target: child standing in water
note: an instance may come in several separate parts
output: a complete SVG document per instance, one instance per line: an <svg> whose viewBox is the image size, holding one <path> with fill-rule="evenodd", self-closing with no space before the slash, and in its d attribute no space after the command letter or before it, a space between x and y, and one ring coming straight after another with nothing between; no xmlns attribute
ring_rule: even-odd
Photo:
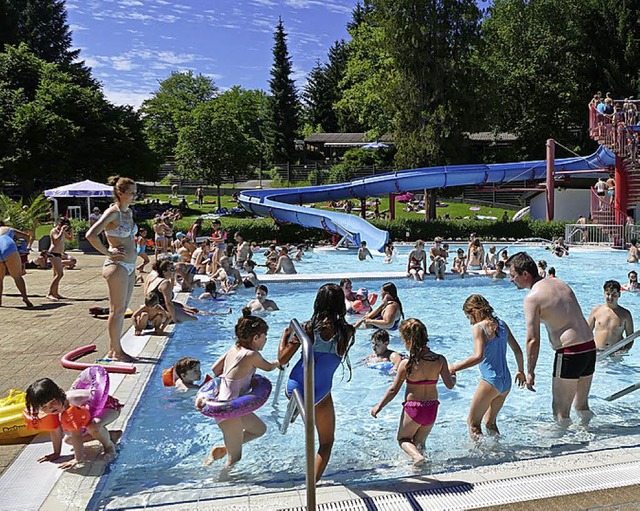
<svg viewBox="0 0 640 511"><path fill-rule="evenodd" d="M384 362L391 362L393 365L391 370L397 370L398 366L402 359L402 355L390 349L389 350L390 337L388 331L380 329L374 332L371 337L371 344L373 352L364 359L364 362L368 365L372 365Z"/></svg>
<svg viewBox="0 0 640 511"><path fill-rule="evenodd" d="M484 417L486 430L493 434L499 434L496 421L499 413L511 388L511 377L506 358L507 344L515 355L518 367L515 379L521 389L525 384L523 353L507 324L495 316L493 309L485 298L477 293L468 297L463 306L463 311L471 323L474 343L474 354L462 361L452 365L449 369L454 376L459 371L479 364L481 379L471 404L468 420L470 436L477 441L483 436L481 424Z"/></svg>
<svg viewBox="0 0 640 511"><path fill-rule="evenodd" d="M407 384L397 437L400 447L413 459L415 466L424 463L425 458L422 452L427 437L431 431L435 422L439 404L436 385L440 376L448 389L455 386L455 376L451 374L445 357L431 351L427 345L429 340L426 327L419 319L411 318L402 322L399 328L400 336L406 348L410 352L409 358L401 361L395 379L379 403L372 408L371 415L375 418L382 409L396 397L406 379Z"/></svg>
<svg viewBox="0 0 640 511"><path fill-rule="evenodd" d="M239 319L235 327L236 343L223 355L215 362L212 368L214 375L220 377L220 387L217 401L231 401L247 393L250 389L252 379L256 369L271 371L281 366L278 361L269 362L263 358L260 352L266 344L268 327L267 323L262 319L251 315L250 309L246 308L242 311L243 317ZM229 468L241 459L243 444L260 437L266 432L266 424L252 412L245 415L216 421L223 433L224 441L224 446L214 446L204 464L209 465L214 461L227 456L226 467ZM205 404L204 400L196 398L196 407L203 408Z"/></svg>
<svg viewBox="0 0 640 511"><path fill-rule="evenodd" d="M38 459L38 463L57 460L61 454L65 414L73 414L79 407L86 407L91 399L91 391L87 389L71 390L65 393L62 389L49 378L43 378L30 385L26 392L26 410L31 417L37 417L41 414L52 415L59 415L63 424L50 431L50 435L53 446L53 452ZM123 405L114 397L108 396L104 407L97 417L91 417L89 423L85 426L87 434L101 443L104 450L103 459L113 459L116 454L116 447L114 443L121 436L121 431L107 431L106 426L117 419ZM84 464L85 460L83 442L83 433L81 427L70 431L74 454L74 459L60 464L58 468L69 469Z"/></svg>
<svg viewBox="0 0 640 511"><path fill-rule="evenodd" d="M333 374L346 358L347 368L351 371L347 355L354 342L355 328L345 321L346 310L344 290L336 284L325 284L318 290L313 307L312 319L302 325L313 344L314 370L314 392L316 423L318 438L318 449L315 460L315 481L320 479L329 461L335 437L336 418L332 395ZM278 358L283 365L289 362L301 345L301 341L295 335L289 340L291 332L288 326L283 332L278 351ZM289 375L285 394L291 398L294 391L304 392L304 365L301 356Z"/></svg>

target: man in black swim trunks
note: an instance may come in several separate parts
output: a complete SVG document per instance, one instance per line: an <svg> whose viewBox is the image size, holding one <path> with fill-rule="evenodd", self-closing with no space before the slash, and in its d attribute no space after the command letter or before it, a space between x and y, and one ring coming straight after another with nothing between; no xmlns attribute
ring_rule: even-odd
<svg viewBox="0 0 640 511"><path fill-rule="evenodd" d="M568 285L559 279L544 279L539 276L535 261L526 252L519 252L509 259L510 280L520 289L531 289L524 301L524 308L527 330L526 348L528 368L527 373L527 388L534 392L535 372L540 346L540 330L541 322L546 327L550 343L555 351L552 388L554 417L559 424L565 426L570 424L570 411L572 402L583 423L588 422L593 415L589 408L588 397L596 362L596 347L591 330L583 315L574 293Z"/></svg>

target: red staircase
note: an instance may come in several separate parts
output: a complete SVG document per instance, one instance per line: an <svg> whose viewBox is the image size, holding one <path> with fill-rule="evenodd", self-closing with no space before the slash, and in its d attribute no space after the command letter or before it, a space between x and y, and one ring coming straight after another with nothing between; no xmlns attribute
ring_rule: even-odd
<svg viewBox="0 0 640 511"><path fill-rule="evenodd" d="M616 183L617 190L626 189L626 204L620 202L620 198L616 196L616 202L614 206L616 223L625 223L626 217L626 209L636 207L640 202L640 152L638 148L640 141L640 113L635 106L631 109L622 107L626 104L637 105L638 101L624 101L616 100L612 103L619 108L613 115L606 115L598 112L594 103L590 104L590 134L591 138L612 151L622 159L623 167L624 183ZM595 220L601 210L600 205L596 203L598 207L594 210L592 206L592 216Z"/></svg>

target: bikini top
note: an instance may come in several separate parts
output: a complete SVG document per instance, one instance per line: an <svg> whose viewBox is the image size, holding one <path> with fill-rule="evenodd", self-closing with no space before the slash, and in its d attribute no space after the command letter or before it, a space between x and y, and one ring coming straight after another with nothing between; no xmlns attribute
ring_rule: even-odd
<svg viewBox="0 0 640 511"><path fill-rule="evenodd" d="M111 237L124 238L129 237L133 238L137 233L138 229L134 222L132 216L130 221L125 217L119 207L116 204L114 207L116 208L119 214L119 223L114 229L108 230L104 230L106 234Z"/></svg>
<svg viewBox="0 0 640 511"><path fill-rule="evenodd" d="M225 370L223 375L220 378L220 386L217 400L222 401L228 401L238 398L249 390L251 382L255 372L255 368L252 368L244 377L236 379L228 378L226 375L240 363L251 351L243 348L243 352L235 360L229 368Z"/></svg>
<svg viewBox="0 0 640 511"><path fill-rule="evenodd" d="M436 385L438 380L411 380L407 379L406 381L408 384L419 385Z"/></svg>

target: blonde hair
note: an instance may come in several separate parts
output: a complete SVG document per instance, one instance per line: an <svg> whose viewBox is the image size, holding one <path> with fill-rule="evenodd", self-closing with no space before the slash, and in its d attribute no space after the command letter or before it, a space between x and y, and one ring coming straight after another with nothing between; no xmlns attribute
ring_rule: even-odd
<svg viewBox="0 0 640 511"><path fill-rule="evenodd" d="M487 320L489 327L486 332L492 336L496 335L498 327L498 322L493 308L489 303L486 298L479 294L473 294L466 299L462 308L466 314L473 315L478 322L481 321Z"/></svg>
<svg viewBox="0 0 640 511"><path fill-rule="evenodd" d="M118 174L114 176L110 176L107 181L109 185L113 186L114 202L118 201L120 195L124 194L130 186L135 185L135 181L133 179L119 176Z"/></svg>

